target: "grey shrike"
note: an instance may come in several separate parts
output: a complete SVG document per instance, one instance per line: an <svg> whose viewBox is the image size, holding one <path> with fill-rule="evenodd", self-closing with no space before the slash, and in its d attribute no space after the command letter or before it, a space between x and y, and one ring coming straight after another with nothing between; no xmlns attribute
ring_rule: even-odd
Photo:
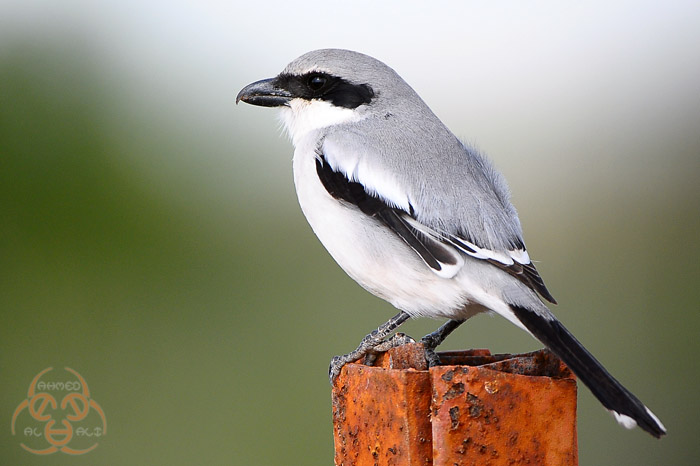
<svg viewBox="0 0 700 466"><path fill-rule="evenodd" d="M638 426L657 438L666 433L663 424L644 404L614 378L552 314L542 299L555 303L528 254L517 214L510 201L506 182L482 154L459 140L438 118L408 84L392 68L366 55L346 50L326 49L309 52L290 63L277 77L254 82L242 89L235 100L266 107L278 107L294 145L293 172L299 203L311 227L336 262L364 288L402 311L363 339L356 351L333 359L330 370L331 380L339 374L342 365L372 352L408 317L427 317L448 319L447 323L423 339L430 363L440 362L432 351L455 327L480 312L495 312L532 335L560 357L625 428Z"/></svg>

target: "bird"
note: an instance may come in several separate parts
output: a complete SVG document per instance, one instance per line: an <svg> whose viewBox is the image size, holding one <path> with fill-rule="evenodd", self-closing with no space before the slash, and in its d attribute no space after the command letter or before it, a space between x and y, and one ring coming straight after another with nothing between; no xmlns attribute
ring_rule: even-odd
<svg viewBox="0 0 700 466"><path fill-rule="evenodd" d="M345 364L375 351L406 319L422 317L447 320L445 324L422 340L428 349L433 349L457 327L472 316L482 313L498 314L536 338L565 363L621 425L629 429L637 426L658 439L667 432L659 418L606 370L552 313L544 301L555 304L524 244L522 228L505 180L483 153L454 135L411 87L388 65L366 54L342 49L320 49L303 54L288 64L277 76L248 84L237 95L236 102L280 109L280 118L294 146L292 165L298 202L314 233L340 267L363 288L393 305L400 312L365 337L355 351L332 359L330 370L331 383ZM431 365L438 362L434 353L429 358Z"/></svg>

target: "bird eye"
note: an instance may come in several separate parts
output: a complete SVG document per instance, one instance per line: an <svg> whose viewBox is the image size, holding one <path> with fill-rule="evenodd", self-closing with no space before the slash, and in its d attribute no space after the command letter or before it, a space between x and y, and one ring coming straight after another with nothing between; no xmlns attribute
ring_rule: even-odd
<svg viewBox="0 0 700 466"><path fill-rule="evenodd" d="M309 78L308 82L308 86L311 90L316 91L320 90L326 83L327 82L327 78L321 75L314 75Z"/></svg>

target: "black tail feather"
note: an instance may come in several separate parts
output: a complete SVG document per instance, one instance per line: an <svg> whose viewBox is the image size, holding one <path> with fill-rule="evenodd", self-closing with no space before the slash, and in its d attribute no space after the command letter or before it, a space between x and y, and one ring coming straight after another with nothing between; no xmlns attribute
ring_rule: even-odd
<svg viewBox="0 0 700 466"><path fill-rule="evenodd" d="M660 422L640 400L618 382L558 320L544 317L529 309L512 305L512 309L516 316L532 334L561 359L591 391L594 395L607 409L628 417L634 420L640 428L657 438L665 434L666 430Z"/></svg>

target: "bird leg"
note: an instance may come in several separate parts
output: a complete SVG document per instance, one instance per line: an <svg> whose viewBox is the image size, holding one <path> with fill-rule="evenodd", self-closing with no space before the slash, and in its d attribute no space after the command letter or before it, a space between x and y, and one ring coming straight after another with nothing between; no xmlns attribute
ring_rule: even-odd
<svg viewBox="0 0 700 466"><path fill-rule="evenodd" d="M408 319L409 315L402 311L364 337L358 347L353 351L347 354L340 356L334 356L331 361L329 369L329 377L332 385L344 365L371 354L375 354L374 358L371 356L365 361L372 364L377 352L385 351L393 347L407 342L407 336L399 333L390 339L385 341L386 337Z"/></svg>
<svg viewBox="0 0 700 466"><path fill-rule="evenodd" d="M440 365L440 360L435 352L435 348L441 344L449 335L465 321L464 319L460 320L449 320L435 331L423 337L420 342L423 344L425 351L425 357L429 367Z"/></svg>

